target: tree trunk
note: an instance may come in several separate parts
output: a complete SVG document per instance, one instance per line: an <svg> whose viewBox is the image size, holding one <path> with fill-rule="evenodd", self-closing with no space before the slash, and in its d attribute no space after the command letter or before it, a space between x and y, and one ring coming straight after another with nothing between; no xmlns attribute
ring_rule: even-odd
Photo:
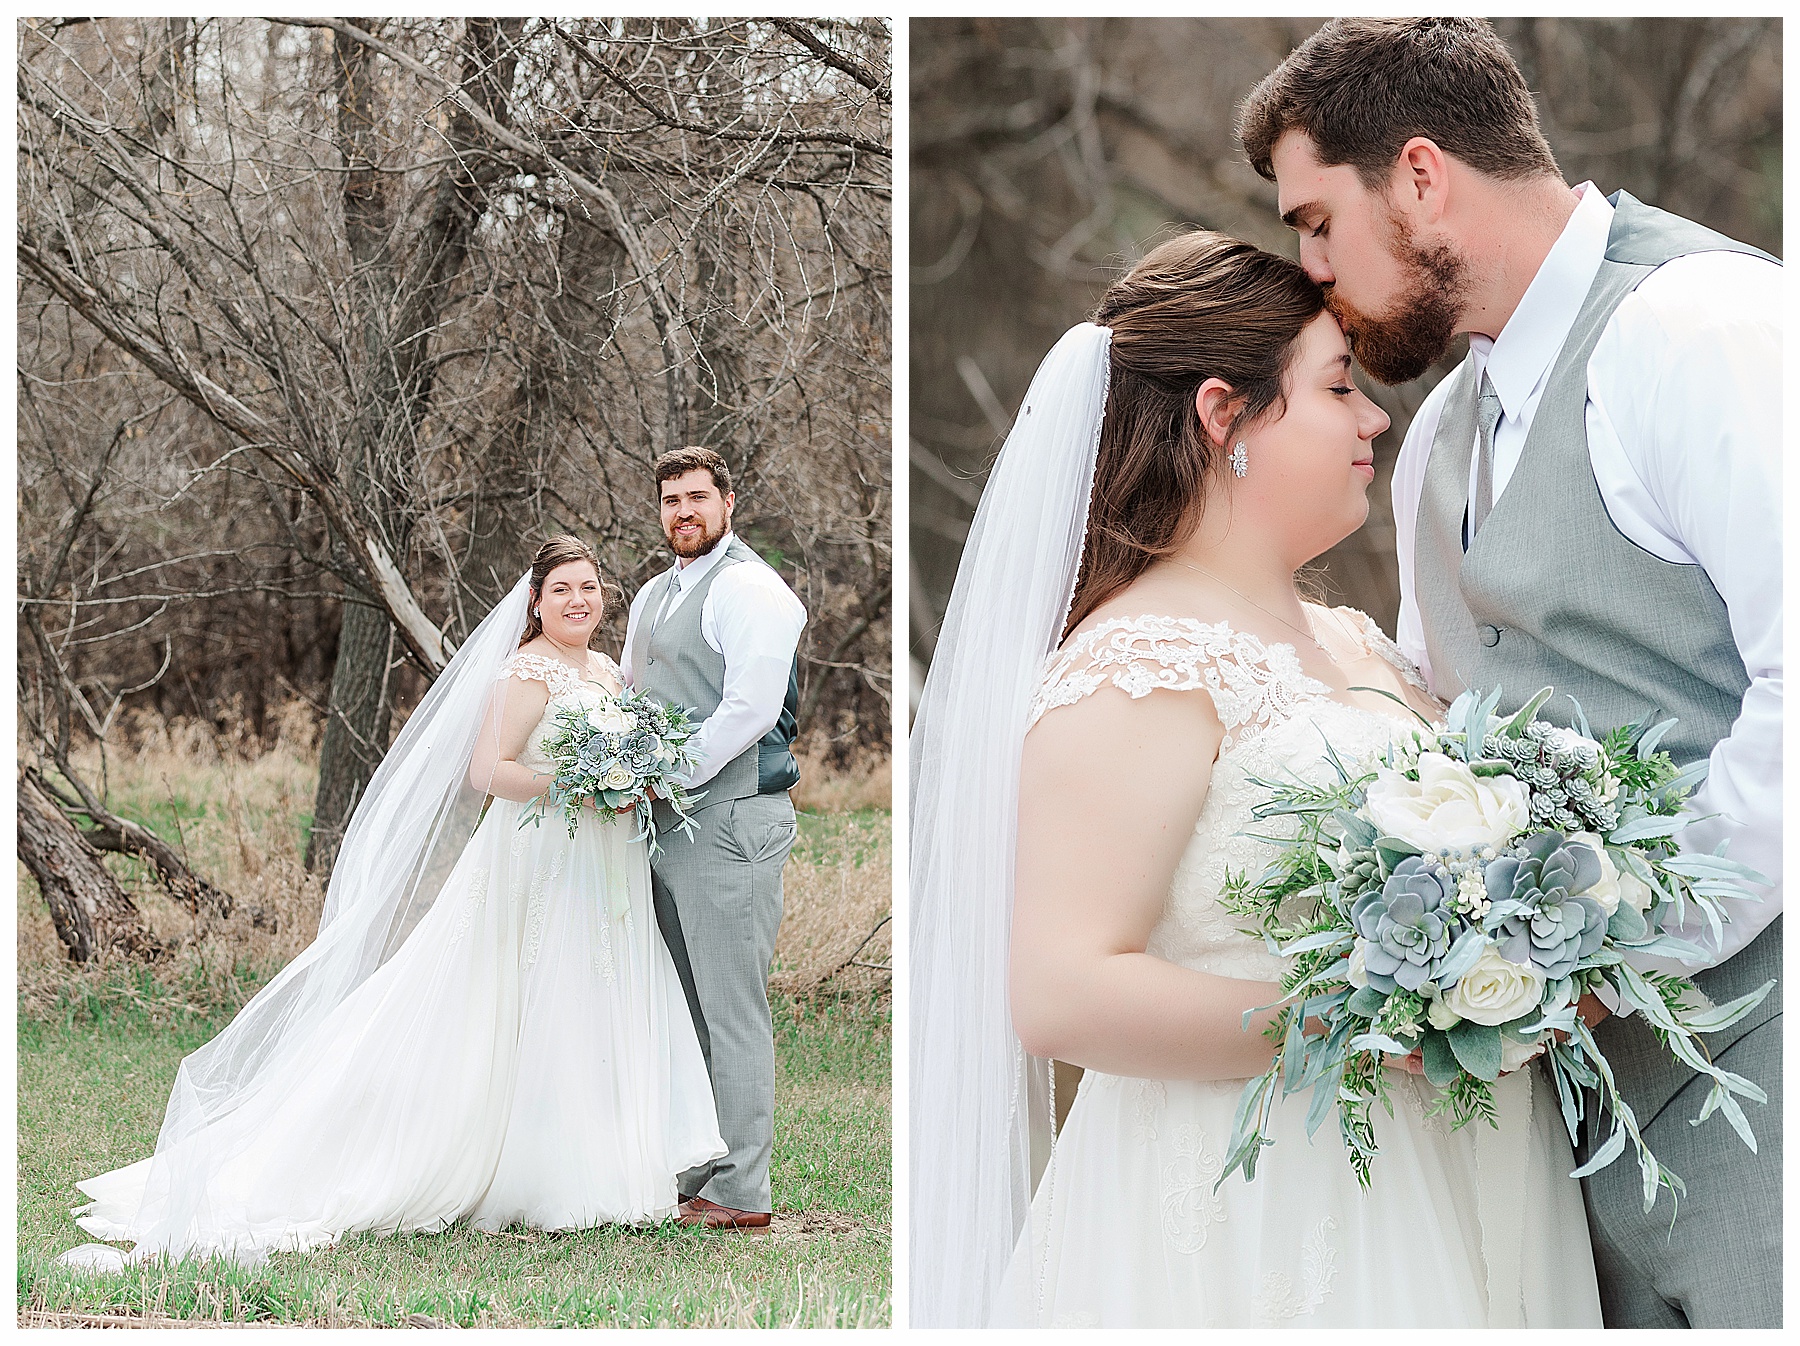
<svg viewBox="0 0 1800 1346"><path fill-rule="evenodd" d="M393 630L382 610L360 602L345 602L329 702L329 716L321 742L320 772L305 860L308 872L327 873L333 864L352 811L386 749L393 705L392 684L388 675Z"/></svg>
<svg viewBox="0 0 1800 1346"><path fill-rule="evenodd" d="M468 238L481 209L479 185L460 159L447 167L425 225L406 239L412 263L405 267L395 251L394 183L380 164L379 130L384 114L370 48L339 33L336 42L339 147L346 167L343 191L345 233L351 260L351 322L361 335L356 420L348 430L340 476L367 502L366 515L397 561L405 556L411 525L411 466L417 429L430 404L432 385L429 335L439 322L466 257ZM381 608L345 604L305 865L315 873L331 867L353 807L386 748L392 709L390 621ZM523 20L470 20L465 36L464 79L484 113L504 119L516 61L515 41ZM460 150L474 146L479 128L460 107L452 118L450 141Z"/></svg>
<svg viewBox="0 0 1800 1346"><path fill-rule="evenodd" d="M65 756L56 756L58 772L76 788L73 797L50 786L33 766L25 770L34 788L52 802L85 814L92 826L80 833L83 840L98 852L130 855L146 864L172 899L197 916L207 913L221 917L231 916L235 904L232 896L192 870L176 849L152 830L110 811L89 784L77 778ZM255 924L264 925L268 917L256 908Z"/></svg>
<svg viewBox="0 0 1800 1346"><path fill-rule="evenodd" d="M89 844L37 782L33 773L25 772L18 782L18 855L37 880L58 935L73 961L87 963L106 950L132 955L153 956L161 950L135 906Z"/></svg>

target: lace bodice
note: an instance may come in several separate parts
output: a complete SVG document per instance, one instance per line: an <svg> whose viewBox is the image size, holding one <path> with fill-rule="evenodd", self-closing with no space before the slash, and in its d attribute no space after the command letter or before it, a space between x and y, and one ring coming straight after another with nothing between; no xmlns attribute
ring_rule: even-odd
<svg viewBox="0 0 1800 1346"><path fill-rule="evenodd" d="M559 659L522 650L507 659L501 668L500 677L542 682L549 688L550 697L542 716L528 737L526 747L518 759L521 764L538 771L553 770L553 763L544 749L544 738L556 729L552 718L559 705L572 698L589 706L601 705L615 696L609 688L582 675L580 671ZM623 677L617 665L605 655L595 652L608 674L623 686Z"/></svg>
<svg viewBox="0 0 1800 1346"><path fill-rule="evenodd" d="M1109 684L1137 699L1159 689L1207 691L1226 730L1205 803L1175 871L1165 909L1150 938L1147 951L1170 961L1221 975L1275 981L1283 965L1258 939L1247 935L1217 901L1229 874L1259 875L1271 857L1272 847L1263 837L1279 835L1287 819L1253 820L1251 810L1268 791L1253 781L1298 778L1323 782L1335 778L1324 750L1327 742L1346 763L1371 756L1413 724L1396 705L1391 715L1335 700L1330 687L1303 672L1294 646L1188 618L1148 616L1113 619L1079 634L1052 657L1031 708L1030 723ZM1338 632L1357 635L1365 652L1382 658L1423 691L1417 672L1367 615L1344 607L1333 611Z"/></svg>

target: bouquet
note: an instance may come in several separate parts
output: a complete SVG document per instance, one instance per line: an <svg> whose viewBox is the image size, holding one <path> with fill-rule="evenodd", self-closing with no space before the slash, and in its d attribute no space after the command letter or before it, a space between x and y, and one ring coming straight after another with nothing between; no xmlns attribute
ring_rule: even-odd
<svg viewBox="0 0 1800 1346"><path fill-rule="evenodd" d="M1766 879L1722 854L1681 853L1671 839L1695 818L1681 806L1706 773L1705 761L1680 769L1656 745L1676 721L1643 719L1596 741L1578 704L1571 730L1535 718L1553 691L1546 687L1509 720L1494 715L1500 694L1463 693L1445 718L1351 767L1327 750L1335 782L1254 782L1270 792L1254 816L1298 820L1293 837L1269 837L1280 853L1254 885L1244 873L1229 877L1223 902L1234 914L1250 919L1272 952L1292 958L1269 1036L1278 1044L1270 1071L1245 1085L1221 1181L1238 1168L1251 1180L1276 1098L1311 1088L1309 1137L1334 1107L1351 1165L1365 1188L1376 1151L1369 1110L1377 1100L1392 1115L1382 1054L1420 1052L1424 1076L1442 1092L1430 1109L1460 1127L1479 1117L1496 1125L1491 1086L1500 1074L1544 1054L1572 1142L1592 1089L1613 1128L1575 1177L1602 1169L1631 1146L1642 1174L1645 1211L1665 1186L1677 1202L1686 1189L1652 1154L1602 1052L1575 1008L1581 995L1609 986L1621 1008L1643 1014L1670 1053L1714 1082L1695 1125L1720 1111L1753 1152L1757 1144L1738 1098L1768 1101L1756 1084L1712 1063L1696 1036L1734 1024L1763 1000L1775 982L1723 1006L1711 1006L1687 978L1634 969L1627 954L1702 957L1702 949L1670 933L1692 905L1720 939L1725 897L1756 900L1743 884Z"/></svg>
<svg viewBox="0 0 1800 1346"><path fill-rule="evenodd" d="M651 790L669 802L679 819L678 828L691 837L695 826L687 811L695 798L673 778L697 765L697 756L688 745L695 731L684 708L662 705L645 694L629 688L597 705L564 705L552 713L556 731L545 738L543 747L556 766L552 787L523 812L520 824L540 824L549 813L560 808L566 817L570 837L574 836L585 805L619 814L634 813L640 828L637 839L648 838L652 855L659 849L652 821Z"/></svg>

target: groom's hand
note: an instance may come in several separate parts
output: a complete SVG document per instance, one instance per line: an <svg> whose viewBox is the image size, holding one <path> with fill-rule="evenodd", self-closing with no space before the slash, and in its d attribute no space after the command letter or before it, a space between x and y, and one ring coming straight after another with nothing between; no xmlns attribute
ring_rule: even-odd
<svg viewBox="0 0 1800 1346"><path fill-rule="evenodd" d="M1586 993L1580 997L1576 1007L1578 1016L1590 1031L1610 1015L1610 1011L1593 993Z"/></svg>

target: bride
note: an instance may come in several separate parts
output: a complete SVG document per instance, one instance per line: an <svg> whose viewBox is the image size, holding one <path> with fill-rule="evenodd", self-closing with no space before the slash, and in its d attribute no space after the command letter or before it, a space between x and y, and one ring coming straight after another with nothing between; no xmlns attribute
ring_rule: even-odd
<svg viewBox="0 0 1800 1346"><path fill-rule="evenodd" d="M353 813L331 879L317 937L210 1042L183 1061L153 1156L77 1185L92 1202L74 1213L90 1235L136 1244L130 1257L220 1255L254 1263L272 1251L313 1249L356 1231L440 1230L461 1219L487 1230L518 1224L550 1230L665 1219L676 1212L678 1173L724 1153L702 1055L677 976L653 916L646 845L630 820L588 811L572 839L559 811L534 827L524 812L551 784L553 769L541 745L557 707L604 704L623 684L616 664L587 647L603 613L597 557L582 541L559 535L541 546L530 570L477 628L409 719ZM63 1256L77 1265L116 1269L126 1259L106 1244L86 1244Z"/></svg>
<svg viewBox="0 0 1800 1346"><path fill-rule="evenodd" d="M1375 439L1389 421L1351 382L1346 344L1318 289L1295 264L1216 234L1192 233L1156 248L1106 293L1094 323L1073 328L1042 363L988 484L964 555L912 738L912 1322L916 1325L1289 1326L1600 1326L1593 1268L1573 1159L1551 1092L1517 1070L1496 1087L1499 1126L1447 1127L1422 1076L1392 1071L1393 1116L1374 1110L1380 1155L1363 1193L1330 1126L1308 1141L1303 1106L1279 1105L1255 1181L1219 1180L1242 1082L1266 1070L1273 1050L1264 1037L1283 964L1218 904L1229 875L1259 876L1272 851L1250 814L1263 779L1327 776L1327 749L1355 761L1440 709L1369 617L1301 601L1294 572L1364 523ZM1050 1061L1087 1068L1059 1136Z"/></svg>

